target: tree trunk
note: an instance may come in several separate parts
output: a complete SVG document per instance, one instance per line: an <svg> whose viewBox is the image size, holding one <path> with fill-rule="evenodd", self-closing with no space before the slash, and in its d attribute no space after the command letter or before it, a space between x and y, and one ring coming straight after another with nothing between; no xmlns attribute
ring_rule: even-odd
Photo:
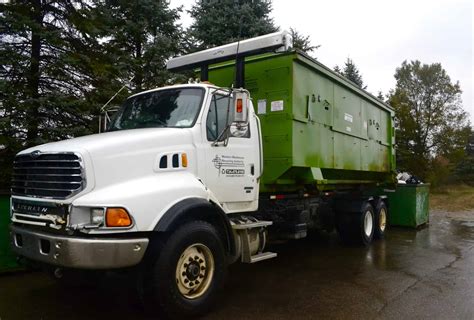
<svg viewBox="0 0 474 320"><path fill-rule="evenodd" d="M27 145L35 144L35 140L38 138L39 118L38 120L40 104L39 99L40 95L39 90L40 75L41 39L38 29L33 28L31 32L31 43L30 66L29 73L27 77L28 85L28 98L30 101L27 105L26 119L27 123ZM34 0L32 3L31 18L38 26L42 26L43 20L43 15L41 5L41 0Z"/></svg>
<svg viewBox="0 0 474 320"><path fill-rule="evenodd" d="M139 92L142 91L143 83L143 72L141 63L142 53L142 43L139 37L139 35L135 41L135 52L136 64L136 68L134 76L135 88L135 92Z"/></svg>

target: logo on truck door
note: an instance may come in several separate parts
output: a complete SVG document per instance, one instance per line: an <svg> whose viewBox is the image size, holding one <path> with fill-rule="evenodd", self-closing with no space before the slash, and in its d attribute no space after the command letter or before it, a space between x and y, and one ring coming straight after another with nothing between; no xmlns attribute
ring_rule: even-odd
<svg viewBox="0 0 474 320"><path fill-rule="evenodd" d="M216 170L218 168L219 176L223 175L227 177L240 177L244 176L245 172L245 161L244 157L236 156L221 155L221 156L217 155L212 161Z"/></svg>

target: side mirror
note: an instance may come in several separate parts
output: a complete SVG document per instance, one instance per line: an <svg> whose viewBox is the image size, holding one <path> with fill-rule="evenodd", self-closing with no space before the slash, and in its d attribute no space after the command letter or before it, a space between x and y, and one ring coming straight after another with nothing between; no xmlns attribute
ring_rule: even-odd
<svg viewBox="0 0 474 320"><path fill-rule="evenodd" d="M249 102L249 92L241 89L242 90L235 90L233 96L234 94L234 111L233 113L234 117L233 122L242 123L243 123L247 122L248 118Z"/></svg>

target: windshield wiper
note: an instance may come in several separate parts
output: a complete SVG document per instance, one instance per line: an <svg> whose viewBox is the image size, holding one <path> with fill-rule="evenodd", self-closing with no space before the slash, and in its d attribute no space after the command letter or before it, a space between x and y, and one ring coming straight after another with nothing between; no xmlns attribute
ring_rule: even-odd
<svg viewBox="0 0 474 320"><path fill-rule="evenodd" d="M144 125L153 124L153 126L148 126L151 127L168 127L167 123L159 119L155 119L153 120L149 120L139 121L135 122L139 125ZM136 128L138 128L137 126Z"/></svg>

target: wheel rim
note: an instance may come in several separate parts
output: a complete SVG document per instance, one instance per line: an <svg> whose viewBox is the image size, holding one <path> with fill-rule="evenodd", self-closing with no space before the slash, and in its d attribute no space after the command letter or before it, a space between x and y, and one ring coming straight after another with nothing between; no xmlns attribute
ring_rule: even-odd
<svg viewBox="0 0 474 320"><path fill-rule="evenodd" d="M364 231L366 236L368 237L372 234L373 224L373 219L372 215L370 211L366 211L365 213L364 220Z"/></svg>
<svg viewBox="0 0 474 320"><path fill-rule="evenodd" d="M194 244L186 248L181 255L176 267L176 283L181 294L186 298L191 299L195 299L203 295L209 289L213 276L215 267L214 260L211 250L205 245L198 243L199 244Z"/></svg>
<svg viewBox="0 0 474 320"><path fill-rule="evenodd" d="M380 231L384 232L386 228L386 221L387 219L386 212L385 208L381 208L379 215L379 227Z"/></svg>

